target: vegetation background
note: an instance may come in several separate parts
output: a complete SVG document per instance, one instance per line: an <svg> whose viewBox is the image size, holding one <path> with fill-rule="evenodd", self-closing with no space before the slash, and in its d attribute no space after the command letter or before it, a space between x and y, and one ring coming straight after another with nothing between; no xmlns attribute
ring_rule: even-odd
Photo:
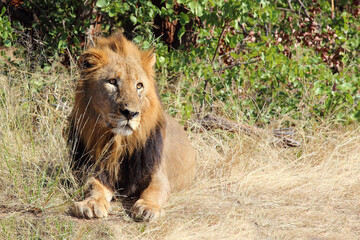
<svg viewBox="0 0 360 240"><path fill-rule="evenodd" d="M229 0L125 1L93 0L86 1L64 0L53 1L35 0L0 0L0 13L0 233L0 239L87 239L91 238L144 239L357 239L360 234L360 214L358 197L360 193L360 138L358 125L360 118L360 0L313 0L241 1ZM173 194L166 209L167 216L153 224L133 222L125 213L120 204L114 204L112 215L106 220L80 220L69 216L66 211L72 200L80 195L81 189L73 178L68 163L68 152L62 133L72 106L74 85L77 78L76 62L79 54L99 36L106 36L121 28L126 36L145 49L154 48L157 55L157 76L160 94L166 110L187 126L189 136L198 156L198 176L193 188ZM246 123L264 129L263 134L248 136L240 132L232 133L217 129L205 130L196 120L210 113L240 123ZM295 137L302 145L297 148L283 148L272 136L272 129L290 127L297 131Z"/></svg>

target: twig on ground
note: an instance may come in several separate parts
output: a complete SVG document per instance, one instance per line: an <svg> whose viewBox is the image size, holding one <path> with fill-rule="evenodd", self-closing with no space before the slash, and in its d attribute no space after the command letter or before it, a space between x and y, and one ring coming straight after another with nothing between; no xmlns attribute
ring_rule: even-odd
<svg viewBox="0 0 360 240"><path fill-rule="evenodd" d="M238 132L242 132L250 136L257 136L257 137L266 135L269 133L264 130L257 127L251 126L243 123L239 123L222 117L211 114L207 114L203 119L196 119L192 121L201 127L206 130L217 129L223 130L234 133ZM296 134L293 128L285 128L283 129L277 129L273 130L273 136L280 140L285 147L299 147L301 144L297 141L288 137L290 135ZM200 127L200 129L192 128L194 130L202 130ZM186 128L189 126L187 124Z"/></svg>

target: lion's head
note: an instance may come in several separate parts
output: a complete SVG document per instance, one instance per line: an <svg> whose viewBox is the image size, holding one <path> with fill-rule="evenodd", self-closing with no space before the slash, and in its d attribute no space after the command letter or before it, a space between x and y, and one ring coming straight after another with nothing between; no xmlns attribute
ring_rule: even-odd
<svg viewBox="0 0 360 240"><path fill-rule="evenodd" d="M133 43L129 41L119 33L114 35L109 38L102 38L97 40L95 47L91 48L80 57L81 76L76 88L75 105L75 109L81 113L93 118L96 122L96 126L108 130L114 134L124 137L129 136L133 134L140 135L144 138L159 120L162 115L160 103L156 90L156 86L153 67L155 63L155 54L151 51L143 51L138 49Z"/></svg>

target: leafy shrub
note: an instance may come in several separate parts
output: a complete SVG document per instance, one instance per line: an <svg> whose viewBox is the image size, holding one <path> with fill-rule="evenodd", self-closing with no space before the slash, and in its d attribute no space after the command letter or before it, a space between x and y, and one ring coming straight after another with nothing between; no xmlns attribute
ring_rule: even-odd
<svg viewBox="0 0 360 240"><path fill-rule="evenodd" d="M14 29L12 28L11 23L8 17L5 15L6 9L4 6L1 10L0 17L0 44L2 44L7 47L11 46L12 42L14 39Z"/></svg>
<svg viewBox="0 0 360 240"><path fill-rule="evenodd" d="M280 116L286 114L295 119L331 119L347 123L360 120L359 91L360 78L359 73L360 26L359 17L360 7L358 1L349 1L337 2L335 6L325 0L313 0L309 2L280 0L275 3L268 1L205 0L149 1L142 0L120 1L99 0L90 2L69 1L61 0L54 4L46 1L33 0L24 3L24 7L35 13L38 19L32 23L33 29L37 29L43 37L42 43L47 47L47 56L62 54L65 63L76 56L84 46L91 44L93 36L110 33L121 27L126 35L144 48L155 47L157 54L157 66L163 100L167 103L171 114L179 114L184 118L190 118L195 114L211 111L254 122L267 123ZM46 13L41 9L49 9Z"/></svg>

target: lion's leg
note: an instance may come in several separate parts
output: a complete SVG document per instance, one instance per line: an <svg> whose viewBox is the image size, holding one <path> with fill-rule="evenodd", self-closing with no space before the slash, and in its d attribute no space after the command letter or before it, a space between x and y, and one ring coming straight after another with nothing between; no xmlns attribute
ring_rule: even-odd
<svg viewBox="0 0 360 240"><path fill-rule="evenodd" d="M98 218L102 218L107 217L108 213L110 209L110 202L114 196L114 192L105 185L101 184L99 180L95 178L91 178L88 182L89 187L89 191L85 200L79 202L75 202L73 206L70 209L70 213L75 216L78 217L93 218L97 217Z"/></svg>
<svg viewBox="0 0 360 240"><path fill-rule="evenodd" d="M157 219L160 216L164 214L163 207L167 201L169 197L170 191L170 187L169 182L167 177L164 173L161 167L152 175L151 181L149 185L142 193L139 200L137 200L131 209L132 216L136 219L139 219L153 221Z"/></svg>

